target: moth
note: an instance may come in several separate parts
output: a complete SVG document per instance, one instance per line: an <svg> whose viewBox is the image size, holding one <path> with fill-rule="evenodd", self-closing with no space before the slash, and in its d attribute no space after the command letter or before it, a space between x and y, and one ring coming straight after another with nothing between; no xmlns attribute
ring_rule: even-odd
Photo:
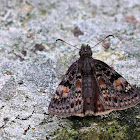
<svg viewBox="0 0 140 140"><path fill-rule="evenodd" d="M51 114L61 116L84 116L88 114L95 115L103 115L108 113L114 110L122 110L133 106L139 103L140 101L140 95L133 86L130 85L125 78L124 78L111 67L109 66L105 63L99 60L92 58L92 54L91 47L88 45L82 45L80 50L79 52L80 58L70 66L59 85L58 86L55 93L52 98L48 108L48 112Z"/></svg>

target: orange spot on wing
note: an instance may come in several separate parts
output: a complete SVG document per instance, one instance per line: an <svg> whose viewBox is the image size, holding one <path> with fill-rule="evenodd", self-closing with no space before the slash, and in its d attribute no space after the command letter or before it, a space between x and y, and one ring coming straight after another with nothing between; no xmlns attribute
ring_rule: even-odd
<svg viewBox="0 0 140 140"><path fill-rule="evenodd" d="M98 77L99 84L101 88L106 88L106 84L104 79L102 77Z"/></svg>
<svg viewBox="0 0 140 140"><path fill-rule="evenodd" d="M100 106L101 104L101 103L98 99L97 101L97 105Z"/></svg>
<svg viewBox="0 0 140 140"><path fill-rule="evenodd" d="M64 87L63 89L63 93L68 93L69 92L69 88L68 87Z"/></svg>
<svg viewBox="0 0 140 140"><path fill-rule="evenodd" d="M69 92L69 88L62 85L59 85L57 89L57 92L61 94L59 95L62 95L63 98L67 97Z"/></svg>
<svg viewBox="0 0 140 140"><path fill-rule="evenodd" d="M122 77L118 78L117 80L115 80L113 84L119 91L123 89L123 83L125 83L127 81L123 78Z"/></svg>
<svg viewBox="0 0 140 140"><path fill-rule="evenodd" d="M62 96L63 98L68 96L69 90L69 88L68 87L64 87L63 89Z"/></svg>
<svg viewBox="0 0 140 140"><path fill-rule="evenodd" d="M99 100L97 100L97 104L96 108L97 112L104 111L105 110L104 107Z"/></svg>
<svg viewBox="0 0 140 140"><path fill-rule="evenodd" d="M81 80L79 78L76 82L76 90L81 90Z"/></svg>

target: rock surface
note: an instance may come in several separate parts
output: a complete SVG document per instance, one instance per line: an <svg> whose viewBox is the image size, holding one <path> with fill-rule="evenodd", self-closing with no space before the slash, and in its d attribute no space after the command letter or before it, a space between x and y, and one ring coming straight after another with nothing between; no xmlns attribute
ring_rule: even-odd
<svg viewBox="0 0 140 140"><path fill-rule="evenodd" d="M34 1L30 0L10 1L6 0L4 1L0 0L0 5L0 76L0 138L4 140L35 139L62 139L66 140L73 139L85 140L121 139L140 140L140 104L139 104L132 108L120 111L114 111L107 115L99 116L88 116L83 118L75 117L69 117L69 118L53 116L48 114L48 106L52 96L63 75L64 75L67 69L78 57L78 49L61 42L55 42L56 39L60 38L73 45L80 48L81 44L86 43L92 46L96 44L102 39L109 34L114 34L116 38L110 38L109 41L111 45L106 49L102 43L93 48L93 57L101 60L112 66L117 71L125 77L131 84L136 86L140 93L140 38L140 5L139 0L135 0L131 1L127 0L118 0L114 1L108 0L100 0L96 1L86 0L81 1L69 0L64 1L54 0L51 1L47 0Z"/></svg>

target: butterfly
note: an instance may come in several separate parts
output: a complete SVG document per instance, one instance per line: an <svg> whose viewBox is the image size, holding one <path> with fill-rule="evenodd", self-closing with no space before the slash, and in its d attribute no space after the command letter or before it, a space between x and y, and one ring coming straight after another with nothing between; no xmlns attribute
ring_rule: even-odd
<svg viewBox="0 0 140 140"><path fill-rule="evenodd" d="M70 66L59 85L58 86L55 93L52 98L48 108L48 112L51 114L61 116L84 116L88 114L95 115L102 115L107 114L114 110L120 110L128 108L133 106L139 103L140 101L140 95L133 86L130 85L125 78L124 78L111 67L102 61L92 58L92 54L91 47L88 45L82 45L80 50L79 52L80 58Z"/></svg>

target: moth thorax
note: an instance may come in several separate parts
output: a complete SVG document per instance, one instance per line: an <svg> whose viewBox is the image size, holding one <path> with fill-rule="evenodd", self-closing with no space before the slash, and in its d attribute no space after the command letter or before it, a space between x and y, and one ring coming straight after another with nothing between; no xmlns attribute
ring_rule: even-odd
<svg viewBox="0 0 140 140"><path fill-rule="evenodd" d="M85 58L83 62L83 68L82 69L83 75L90 75L92 70L90 62L90 59L89 58Z"/></svg>

